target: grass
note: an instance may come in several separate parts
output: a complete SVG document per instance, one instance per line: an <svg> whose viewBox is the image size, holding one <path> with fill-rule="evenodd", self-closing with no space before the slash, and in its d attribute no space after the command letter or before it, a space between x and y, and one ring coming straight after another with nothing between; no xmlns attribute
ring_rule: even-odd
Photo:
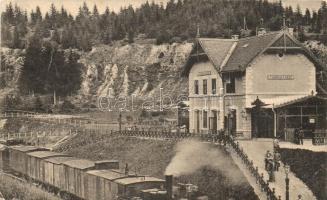
<svg viewBox="0 0 327 200"><path fill-rule="evenodd" d="M134 138L118 137L108 137L108 135L92 134L83 134L75 137L68 142L60 146L56 151L67 153L76 157L94 160L111 159L116 159L120 161L122 170L127 162L128 162L130 171L153 176L160 178L164 178L164 172L175 153L175 147L176 143L172 141L149 140ZM257 200L258 198L255 194L252 187L248 183L238 167L233 162L228 154L226 154L226 159L232 163L231 169L234 170L236 174L240 174L240 179L242 180L239 184L231 183L228 178L221 172L208 167L204 167L192 174L178 178L180 182L189 182L198 185L200 190L209 196L209 199L222 200L231 199L236 200L240 199Z"/></svg>
<svg viewBox="0 0 327 200"><path fill-rule="evenodd" d="M25 183L23 183L17 180L15 180L2 174L0 174L0 191L3 195L5 199L13 199L15 198L21 200L60 200L60 198L54 196L40 189L33 185Z"/></svg>
<svg viewBox="0 0 327 200"><path fill-rule="evenodd" d="M297 177L301 179L312 191L314 193L318 200L323 200L327 199L327 153L325 152L315 152L307 150L295 149L281 149L281 155L283 162L289 164L291 168L291 171L295 173Z"/></svg>

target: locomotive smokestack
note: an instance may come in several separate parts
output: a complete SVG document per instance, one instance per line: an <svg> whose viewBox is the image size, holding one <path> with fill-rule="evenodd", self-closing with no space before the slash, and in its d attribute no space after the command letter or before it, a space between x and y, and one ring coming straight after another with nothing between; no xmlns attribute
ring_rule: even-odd
<svg viewBox="0 0 327 200"><path fill-rule="evenodd" d="M172 197L173 193L172 195L173 189L173 176L171 175L167 175L165 176L166 182L166 186L167 196L167 200L172 200Z"/></svg>

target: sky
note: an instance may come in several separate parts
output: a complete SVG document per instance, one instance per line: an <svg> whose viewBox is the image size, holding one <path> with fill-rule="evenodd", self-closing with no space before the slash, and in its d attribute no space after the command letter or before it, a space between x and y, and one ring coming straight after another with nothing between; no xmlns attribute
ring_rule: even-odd
<svg viewBox="0 0 327 200"><path fill-rule="evenodd" d="M2 12L5 8L5 5L11 2L18 5L25 10L29 12L33 9L38 5L41 9L42 13L45 14L45 11L48 11L51 4L53 3L57 8L61 8L62 4L72 15L76 16L78 9L85 1L87 4L91 11L94 4L96 4L100 13L103 13L107 5L111 10L118 12L120 8L126 6L133 5L133 7L139 7L141 4L146 2L146 0L0 0L0 9ZM305 8L309 8L311 10L318 10L321 4L321 0L282 0L284 5L291 5L295 11L297 4L299 4L304 13ZM168 0L149 0L149 2L154 1L158 3L162 2L165 6ZM279 1L277 0L268 0L271 1Z"/></svg>

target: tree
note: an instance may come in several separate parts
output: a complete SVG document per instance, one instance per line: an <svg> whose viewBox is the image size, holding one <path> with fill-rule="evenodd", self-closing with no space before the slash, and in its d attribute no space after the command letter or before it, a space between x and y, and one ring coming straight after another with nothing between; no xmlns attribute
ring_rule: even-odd
<svg viewBox="0 0 327 200"><path fill-rule="evenodd" d="M307 7L305 13L304 19L305 17L305 25L309 25L311 22L311 14L309 9Z"/></svg>
<svg viewBox="0 0 327 200"><path fill-rule="evenodd" d="M17 27L18 26L14 26L13 31L12 44L11 48L20 48L20 40L19 33Z"/></svg>
<svg viewBox="0 0 327 200"><path fill-rule="evenodd" d="M93 10L92 16L95 18L99 18L99 13L96 5L94 5Z"/></svg>
<svg viewBox="0 0 327 200"><path fill-rule="evenodd" d="M134 33L131 29L128 33L128 43L133 43L134 41Z"/></svg>

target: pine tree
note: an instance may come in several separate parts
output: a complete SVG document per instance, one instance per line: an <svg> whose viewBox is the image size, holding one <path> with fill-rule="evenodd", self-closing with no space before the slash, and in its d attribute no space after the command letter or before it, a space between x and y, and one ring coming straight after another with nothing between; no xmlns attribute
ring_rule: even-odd
<svg viewBox="0 0 327 200"><path fill-rule="evenodd" d="M305 13L304 19L305 17L305 25L309 25L311 22L311 14L309 9L307 7Z"/></svg>
<svg viewBox="0 0 327 200"><path fill-rule="evenodd" d="M20 48L20 40L19 33L17 27L18 26L14 26L13 30L12 39L12 44L11 48Z"/></svg>

